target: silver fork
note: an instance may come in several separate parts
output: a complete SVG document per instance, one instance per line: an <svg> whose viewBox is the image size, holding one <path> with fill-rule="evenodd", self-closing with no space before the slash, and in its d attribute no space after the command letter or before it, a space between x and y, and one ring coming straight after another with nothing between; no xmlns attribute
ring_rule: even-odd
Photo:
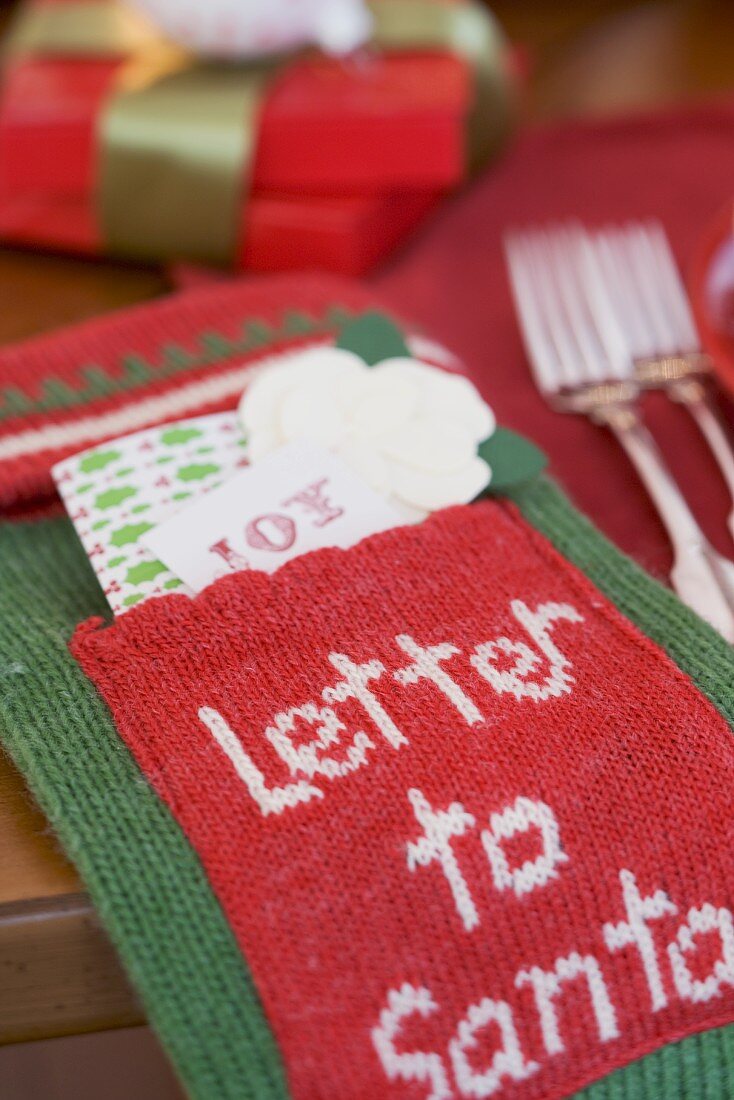
<svg viewBox="0 0 734 1100"><path fill-rule="evenodd" d="M594 231L590 236L608 284L610 295L636 368L636 376L644 387L664 389L671 398L687 408L709 445L729 489L732 501L728 522L730 531L734 537L734 451L715 409L706 377L712 368L710 358L702 351L700 339L684 286L665 231L660 222L648 221Z"/></svg>
<svg viewBox="0 0 734 1100"><path fill-rule="evenodd" d="M627 453L656 506L675 551L671 582L683 601L714 626L729 641L734 641L734 595L720 579L729 564L708 543L642 420L637 405L640 390L626 344L613 313L603 273L595 250L582 232L572 226L558 229L511 233L505 242L511 283L523 337L537 386L553 406L563 412L580 413L609 428Z"/></svg>

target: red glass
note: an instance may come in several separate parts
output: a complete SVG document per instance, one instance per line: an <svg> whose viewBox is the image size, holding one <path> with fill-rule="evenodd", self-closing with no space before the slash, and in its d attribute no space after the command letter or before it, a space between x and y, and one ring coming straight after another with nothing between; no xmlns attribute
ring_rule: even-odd
<svg viewBox="0 0 734 1100"><path fill-rule="evenodd" d="M704 346L714 360L716 370L723 384L734 394L734 199L720 213L704 234L691 269L690 289L694 310Z"/></svg>

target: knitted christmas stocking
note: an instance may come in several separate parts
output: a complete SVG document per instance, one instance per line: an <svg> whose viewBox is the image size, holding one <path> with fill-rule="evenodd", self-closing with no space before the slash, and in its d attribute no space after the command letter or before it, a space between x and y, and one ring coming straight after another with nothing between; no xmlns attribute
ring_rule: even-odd
<svg viewBox="0 0 734 1100"><path fill-rule="evenodd" d="M585 1087L588 1098L729 1097L734 1083L734 869L732 865L734 662L728 645L599 535L551 483L539 481L507 499L448 509L422 523L374 535L349 550L321 550L293 560L273 575L239 572L216 582L194 599L174 594L139 604L109 625L102 593L66 518L6 523L0 534L0 734L77 864L187 1088L198 1098L400 1098L563 1097ZM32 344L0 358L2 377L17 371L0 440L0 489L7 504L27 508L48 493L50 461L93 440L155 421L234 405L248 364L288 342L287 307L299 307L299 340L336 333L341 319L366 307L362 294L342 285L298 280L204 292ZM242 346L246 322L262 346Z"/></svg>

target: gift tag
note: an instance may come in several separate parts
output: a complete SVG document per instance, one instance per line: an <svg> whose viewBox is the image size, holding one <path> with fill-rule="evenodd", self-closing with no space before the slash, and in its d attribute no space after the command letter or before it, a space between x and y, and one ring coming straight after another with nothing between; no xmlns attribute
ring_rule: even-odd
<svg viewBox="0 0 734 1100"><path fill-rule="evenodd" d="M301 439L278 449L252 466L242 470L226 482L143 535L143 542L194 591L199 591L225 573L249 568L273 573L288 560L321 547L348 548L370 534L401 525L405 519L385 499L359 479L338 456L313 443Z"/></svg>
<svg viewBox="0 0 734 1100"><path fill-rule="evenodd" d="M57 464L52 471L59 491L114 613L118 615L148 597L175 591L191 591L141 540L141 536L188 502L215 487L247 461L245 454L245 438L235 413L224 413L171 423L122 437L79 453Z"/></svg>

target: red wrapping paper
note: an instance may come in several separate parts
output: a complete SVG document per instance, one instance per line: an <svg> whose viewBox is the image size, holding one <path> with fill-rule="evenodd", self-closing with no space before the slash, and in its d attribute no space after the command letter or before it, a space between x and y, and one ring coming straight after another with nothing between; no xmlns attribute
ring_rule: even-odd
<svg viewBox="0 0 734 1100"><path fill-rule="evenodd" d="M261 193L253 195L243 211L236 266L257 272L318 269L354 276L364 275L386 256L440 203L442 194L430 191L344 196L304 196ZM94 255L104 250L93 204L87 199L65 194L49 195L39 192L0 193L0 236L7 242L24 246L39 246L82 255Z"/></svg>
<svg viewBox="0 0 734 1100"><path fill-rule="evenodd" d="M292 64L275 76L261 113L252 181L253 190L347 193L403 188L439 188L458 183L464 176L466 153L464 121L471 96L471 76L467 63L448 55L430 54L385 56L371 53L347 63L315 56ZM0 187L4 190L39 189L91 195L97 176L99 120L125 62L106 59L43 58L15 60L7 66L0 105Z"/></svg>

